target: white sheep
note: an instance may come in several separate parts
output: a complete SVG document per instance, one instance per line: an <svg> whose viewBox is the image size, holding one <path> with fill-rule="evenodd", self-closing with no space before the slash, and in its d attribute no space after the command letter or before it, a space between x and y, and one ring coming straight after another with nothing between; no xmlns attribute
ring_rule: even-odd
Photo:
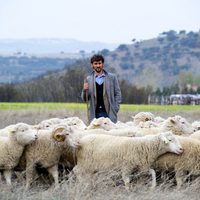
<svg viewBox="0 0 200 200"><path fill-rule="evenodd" d="M0 169L4 171L3 172L5 178L8 185L11 185L11 178L12 170L16 167L23 152L25 146L33 142L37 139L37 131L31 128L33 127L29 125L24 123L16 123L18 124L8 126L6 130L8 131L8 136L6 137L0 137Z"/></svg>
<svg viewBox="0 0 200 200"><path fill-rule="evenodd" d="M200 130L200 121L194 121L192 124L192 126L195 130L196 131Z"/></svg>
<svg viewBox="0 0 200 200"><path fill-rule="evenodd" d="M152 176L152 187L155 187L156 183L155 171L151 167L153 163L157 158L159 156L167 152L171 152L179 154L182 152L182 148L179 142L174 135L170 132L165 133L161 133L157 135L150 135L143 137L134 137L136 138L123 137L104 135L87 135L80 139L80 147L77 151L77 164L74 168L73 171L77 177L77 178L81 178L85 174L91 174L95 172L102 171L119 170L122 175L123 180L127 189L130 185L130 176L132 172L136 169L146 172L150 173Z"/></svg>
<svg viewBox="0 0 200 200"><path fill-rule="evenodd" d="M101 128L105 130L117 129L118 128L116 124L111 121L108 117L101 117L99 118L95 118L91 121L89 125L86 129L89 129L87 130L92 129Z"/></svg>
<svg viewBox="0 0 200 200"><path fill-rule="evenodd" d="M158 124L159 124L165 121L165 119L163 117L157 116L155 118L154 116L153 122L154 122Z"/></svg>
<svg viewBox="0 0 200 200"><path fill-rule="evenodd" d="M38 139L34 142L26 147L24 157L25 155L26 165L26 186L27 190L29 188L31 183L35 177L36 171L35 167L38 164L43 167L47 169L49 173L53 176L55 184L55 186L58 186L58 164L61 156L63 152L69 150L71 153L73 148L77 148L79 144L78 144L77 140L73 139L73 136L70 134L72 129L65 125L57 125L52 131L50 130L39 130L38 135Z"/></svg>
<svg viewBox="0 0 200 200"><path fill-rule="evenodd" d="M71 129L71 134L73 134L77 139L77 141L81 140L79 139L86 136L87 135L105 135L120 136L125 137L123 136L129 137L142 136L139 134L135 135L135 131L134 131L131 129L114 129L107 131L103 129L93 129L83 130ZM72 169L76 163L76 159L74 156L74 152L70 150L66 150L68 151L63 151L61 158L59 163L63 165L62 166Z"/></svg>
<svg viewBox="0 0 200 200"><path fill-rule="evenodd" d="M134 124L137 125L141 122L152 121L154 119L154 115L150 112L140 112L138 113L134 116L132 116Z"/></svg>
<svg viewBox="0 0 200 200"><path fill-rule="evenodd" d="M42 121L37 125L35 125L35 128L40 129L50 130L56 125L61 123L62 121L62 119L58 118L49 118L51 119L47 119Z"/></svg>
<svg viewBox="0 0 200 200"><path fill-rule="evenodd" d="M12 125L9 125L1 129L0 130L0 136L3 136L8 137L9 129L9 127L13 127L13 123Z"/></svg>
<svg viewBox="0 0 200 200"><path fill-rule="evenodd" d="M139 133L143 135L150 134L155 134L166 131L172 131L174 134L179 135L189 135L193 133L194 132L194 128L192 126L186 119L181 117L177 115L173 117L169 117L162 123L157 127L143 128L141 128L137 130L138 132Z"/></svg>
<svg viewBox="0 0 200 200"><path fill-rule="evenodd" d="M138 125L139 128L151 128L158 127L160 126L156 123L152 121L147 121L145 122L140 122Z"/></svg>
<svg viewBox="0 0 200 200"><path fill-rule="evenodd" d="M61 123L64 124L68 125L66 126L70 126L74 129L83 130L85 130L87 127L83 121L78 117L69 117L64 119L63 119Z"/></svg>
<svg viewBox="0 0 200 200"><path fill-rule="evenodd" d="M100 129L91 129L85 130L71 129L71 133L69 134L73 134L77 139L77 141L81 138L87 135L97 134L104 135L121 136L123 137L124 136L130 137L141 136L140 134L135 135L135 131L132 129L113 129L108 131L98 128ZM74 154L73 151L67 150L69 151L63 151L62 156L61 154L60 164L62 164L62 166L69 168L73 168L76 163L75 162Z"/></svg>
<svg viewBox="0 0 200 200"><path fill-rule="evenodd" d="M200 129L199 131L195 131L194 133L189 136L189 137L200 140Z"/></svg>
<svg viewBox="0 0 200 200"><path fill-rule="evenodd" d="M200 175L200 141L189 137L177 136L177 137L180 142L183 149L184 150L182 154L177 156L177 155L169 153L167 153L159 157L157 161L155 163L155 168L156 168L163 171L164 170L171 170L175 171L176 180L177 184L177 188L180 188L187 176L188 171L190 175Z"/></svg>
<svg viewBox="0 0 200 200"><path fill-rule="evenodd" d="M134 127L135 125L134 126L132 121L126 122L117 121L116 126L119 128L127 128L133 125ZM131 125L128 124L131 123Z"/></svg>

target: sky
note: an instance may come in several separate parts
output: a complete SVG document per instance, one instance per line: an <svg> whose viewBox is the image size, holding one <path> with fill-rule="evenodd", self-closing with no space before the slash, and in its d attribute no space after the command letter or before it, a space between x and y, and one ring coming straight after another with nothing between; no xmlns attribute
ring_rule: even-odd
<svg viewBox="0 0 200 200"><path fill-rule="evenodd" d="M75 39L83 41L94 41L110 43L126 44L131 43L132 39L136 39L138 41L149 39L156 37L161 33L165 31L174 30L178 32L181 30L192 31L196 32L200 30L200 0L0 0L0 39L21 38L50 38Z"/></svg>

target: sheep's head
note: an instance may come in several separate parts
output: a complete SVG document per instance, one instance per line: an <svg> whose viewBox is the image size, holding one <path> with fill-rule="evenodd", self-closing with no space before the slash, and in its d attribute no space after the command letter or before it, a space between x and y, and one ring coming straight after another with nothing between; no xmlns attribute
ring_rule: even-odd
<svg viewBox="0 0 200 200"><path fill-rule="evenodd" d="M90 124L87 128L88 129L95 129L100 128L105 130L109 130L117 128L117 125L111 121L108 117L101 117L99 118L94 118Z"/></svg>
<svg viewBox="0 0 200 200"><path fill-rule="evenodd" d="M172 133L171 131L167 131L167 132L160 133L159 136L160 139L163 143L167 150L167 152L173 152L171 153L181 154L183 151L182 147L177 137L173 134Z"/></svg>
<svg viewBox="0 0 200 200"><path fill-rule="evenodd" d="M140 123L140 122L144 122L153 120L154 116L152 113L148 112L140 112L138 113L134 116L132 116L133 120L133 121L136 125Z"/></svg>
<svg viewBox="0 0 200 200"><path fill-rule="evenodd" d="M87 126L85 124L80 118L76 117L69 117L67 118L62 120L62 123L72 127L74 129L85 130Z"/></svg>
<svg viewBox="0 0 200 200"><path fill-rule="evenodd" d="M163 126L165 129L166 130L171 130L174 134L179 135L189 135L193 133L194 131L194 129L190 123L184 118L177 115L173 117L170 117L166 120L163 122Z"/></svg>
<svg viewBox="0 0 200 200"><path fill-rule="evenodd" d="M80 146L79 139L74 133L74 130L69 126L63 124L59 124L61 125L58 125L54 128L52 132L52 136L53 140L57 142L62 145L64 145L64 147L70 146L76 148Z"/></svg>
<svg viewBox="0 0 200 200"><path fill-rule="evenodd" d="M96 119L95 117L87 128L88 129L95 129L100 127L100 122L102 118L103 117Z"/></svg>
<svg viewBox="0 0 200 200"><path fill-rule="evenodd" d="M11 125L8 127L7 128L9 132L9 137L13 140L17 141L20 145L27 145L31 143L37 139L37 130L35 129L30 125L23 123L18 123L14 125Z"/></svg>

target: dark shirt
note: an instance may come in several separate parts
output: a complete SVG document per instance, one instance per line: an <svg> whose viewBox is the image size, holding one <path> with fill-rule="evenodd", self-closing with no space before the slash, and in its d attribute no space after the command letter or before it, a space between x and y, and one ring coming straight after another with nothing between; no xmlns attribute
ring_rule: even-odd
<svg viewBox="0 0 200 200"><path fill-rule="evenodd" d="M103 87L104 83L100 85L96 82L96 86L97 96L97 102L96 109L96 113L105 112L106 112L104 103L103 98Z"/></svg>

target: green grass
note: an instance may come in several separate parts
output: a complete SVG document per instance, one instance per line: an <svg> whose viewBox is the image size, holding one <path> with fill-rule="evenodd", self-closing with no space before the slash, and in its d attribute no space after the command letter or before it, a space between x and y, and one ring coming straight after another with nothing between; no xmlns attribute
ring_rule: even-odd
<svg viewBox="0 0 200 200"><path fill-rule="evenodd" d="M198 105L193 106L191 105L141 105L127 104L123 104L120 109L123 111L128 111L126 110L133 111L139 111L137 112L143 111L147 111L151 112L155 111L159 111L174 112L181 111L185 112L190 111L200 112L200 106Z"/></svg>
<svg viewBox="0 0 200 200"><path fill-rule="evenodd" d="M85 110L86 108L86 104L84 103L10 103L4 102L6 103L0 103L0 110L19 110L44 109L56 110L57 109L64 109L81 110ZM123 111L139 111L137 112L144 111L150 111L148 112L161 111L172 112L181 111L185 112L190 111L200 112L200 105L194 105L196 106L188 105L145 105L127 104L123 104L120 106L120 110Z"/></svg>
<svg viewBox="0 0 200 200"><path fill-rule="evenodd" d="M21 110L38 109L53 109L51 110L60 109L67 109L78 110L82 110L86 108L86 106L85 104L77 103L20 103L9 103L5 102L7 103L0 103L0 110Z"/></svg>

